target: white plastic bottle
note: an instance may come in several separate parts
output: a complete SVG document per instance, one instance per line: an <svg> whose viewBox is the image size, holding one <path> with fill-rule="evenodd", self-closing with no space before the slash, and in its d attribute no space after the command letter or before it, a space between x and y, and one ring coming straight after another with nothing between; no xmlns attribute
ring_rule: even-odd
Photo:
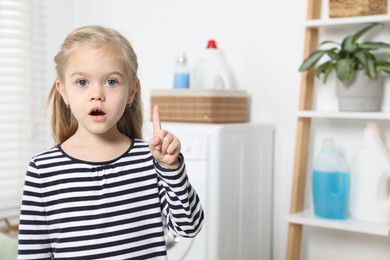
<svg viewBox="0 0 390 260"><path fill-rule="evenodd" d="M344 219L348 218L348 204L349 182L349 176L347 164L343 157L337 152L333 138L324 138L320 152L316 158L313 165L312 180L312 186L314 209L315 216L332 219Z"/></svg>
<svg viewBox="0 0 390 260"><path fill-rule="evenodd" d="M217 47L216 40L209 40L207 46L202 55L194 70L193 75L191 82L191 88L202 89L234 89L231 72L222 54Z"/></svg>
<svg viewBox="0 0 390 260"><path fill-rule="evenodd" d="M189 88L189 79L190 77L189 68L186 55L185 52L180 52L176 60L174 71L173 88Z"/></svg>
<svg viewBox="0 0 390 260"><path fill-rule="evenodd" d="M364 130L363 138L354 155L350 165L351 181L350 206L350 212L352 217L360 220L378 223L390 223L390 152L381 138L379 127L374 123L369 123Z"/></svg>

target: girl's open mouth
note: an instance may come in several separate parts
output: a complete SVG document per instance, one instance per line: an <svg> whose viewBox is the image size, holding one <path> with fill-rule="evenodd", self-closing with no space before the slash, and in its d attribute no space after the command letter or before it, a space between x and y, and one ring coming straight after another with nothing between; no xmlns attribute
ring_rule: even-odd
<svg viewBox="0 0 390 260"><path fill-rule="evenodd" d="M89 115L94 116L103 116L106 114L104 112L98 109L94 110L92 110L89 114Z"/></svg>
<svg viewBox="0 0 390 260"><path fill-rule="evenodd" d="M106 118L106 114L102 109L101 107L95 107L91 109L89 115L94 121L104 121Z"/></svg>

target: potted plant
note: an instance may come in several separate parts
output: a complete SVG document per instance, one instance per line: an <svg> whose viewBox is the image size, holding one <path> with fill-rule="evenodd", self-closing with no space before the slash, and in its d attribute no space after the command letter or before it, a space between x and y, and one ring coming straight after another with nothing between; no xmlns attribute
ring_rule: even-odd
<svg viewBox="0 0 390 260"><path fill-rule="evenodd" d="M374 23L365 27L354 34L344 38L341 44L333 41L324 41L319 46L330 45L336 46L326 49L320 49L313 52L304 60L299 69L301 72L311 69L325 54L330 58L316 67L315 74L319 79L323 75L323 82L326 83L328 78L332 71L335 71L337 76L337 91L339 98L339 109L343 111L376 111L380 110L383 87L381 72L390 74L390 62L377 59L373 52L382 49L390 49L390 44L382 42L375 42L367 41L360 43L357 40L375 26L384 25L380 23ZM349 98L349 94L356 96Z"/></svg>

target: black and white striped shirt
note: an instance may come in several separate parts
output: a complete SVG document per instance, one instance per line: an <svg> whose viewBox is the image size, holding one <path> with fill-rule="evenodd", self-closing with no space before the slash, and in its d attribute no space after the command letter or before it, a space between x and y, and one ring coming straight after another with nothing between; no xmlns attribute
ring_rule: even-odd
<svg viewBox="0 0 390 260"><path fill-rule="evenodd" d="M162 219L162 214L166 216L169 229L180 236L194 237L201 230L204 215L198 196L188 181L183 156L179 168L175 170L165 169L155 163L148 146L147 142L135 139L127 152L115 160L99 163L82 161L68 156L58 145L51 149L32 158L27 170L21 209L19 232L19 259L166 259L166 250Z"/></svg>

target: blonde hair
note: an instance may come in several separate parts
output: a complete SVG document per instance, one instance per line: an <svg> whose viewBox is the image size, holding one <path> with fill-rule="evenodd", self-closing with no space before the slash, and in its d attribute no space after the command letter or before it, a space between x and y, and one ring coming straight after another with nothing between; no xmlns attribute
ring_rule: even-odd
<svg viewBox="0 0 390 260"><path fill-rule="evenodd" d="M137 57L129 41L120 33L112 29L99 26L87 26L74 29L65 39L58 53L54 58L57 79L63 82L65 81L64 72L70 55L82 45L90 44L95 45L100 48L109 45L111 50L124 65L131 83L132 83L130 88L134 88L139 81L137 74L138 66ZM62 143L74 134L78 128L78 124L72 113L56 88L56 83L54 83L48 97L48 108L51 107L51 133L56 144ZM130 107L128 105L117 124L118 130L130 138L142 138L142 130L143 120L141 94L139 89L135 95L134 99ZM130 92L135 91L131 89Z"/></svg>

